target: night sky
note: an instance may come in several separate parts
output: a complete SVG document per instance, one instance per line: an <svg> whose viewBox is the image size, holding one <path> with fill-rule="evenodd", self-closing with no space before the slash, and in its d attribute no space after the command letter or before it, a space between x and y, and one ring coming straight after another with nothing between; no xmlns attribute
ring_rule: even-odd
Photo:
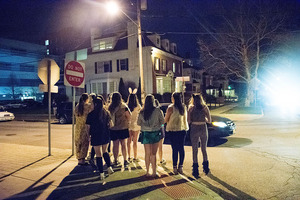
<svg viewBox="0 0 300 200"><path fill-rule="evenodd" d="M113 26L128 19L124 15L120 14L116 17L109 16L100 3L106 0L0 0L0 37L15 39L43 44L44 39L50 34L55 34L60 31L70 28L80 36L76 37L85 39L89 36L91 27ZM148 0L148 9L142 12L142 30L149 32L156 32L161 34L162 38L167 38L178 45L178 52L180 56L186 57L188 51L192 58L198 58L197 45L197 36L206 29L200 21L210 19L209 11L212 7L208 6L214 4L218 0ZM135 0L119 0L123 10L135 20L136 12ZM235 0L226 0L227 3Z"/></svg>
<svg viewBox="0 0 300 200"><path fill-rule="evenodd" d="M0 0L0 37L8 38L32 42L36 43L40 43L49 35L65 29L71 27L81 35L80 37L85 38L89 36L91 27L101 27L102 24L115 24L119 21L126 20L126 16L119 16L117 19L108 15L96 1L84 0ZM206 1L154 0L148 0L148 9L142 12L142 30L149 32L156 32L161 34L162 38L168 38L172 42L178 43L178 52L181 56L185 56L188 51L192 57L198 57L196 40L197 35L193 33L198 31L199 25L197 21L193 16L193 12L198 13L201 9L199 4ZM136 16L136 6L131 4L129 0L120 1L123 5L123 10L134 19Z"/></svg>

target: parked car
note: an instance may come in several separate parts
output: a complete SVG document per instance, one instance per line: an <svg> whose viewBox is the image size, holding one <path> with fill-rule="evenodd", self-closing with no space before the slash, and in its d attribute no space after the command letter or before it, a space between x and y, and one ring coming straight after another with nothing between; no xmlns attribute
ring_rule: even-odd
<svg viewBox="0 0 300 200"><path fill-rule="evenodd" d="M233 121L228 118L222 117L215 115L211 115L212 121L212 123L211 124L207 123L208 130L208 134L210 138L216 138L227 137L235 133L236 126ZM165 114L166 111L170 103L162 103L161 106L161 108Z"/></svg>
<svg viewBox="0 0 300 200"><path fill-rule="evenodd" d="M56 113L56 117L58 120L60 124L62 124L71 123L72 121L72 102L63 102L65 103L60 103L57 107Z"/></svg>
<svg viewBox="0 0 300 200"><path fill-rule="evenodd" d="M0 106L0 121L9 121L14 120L15 117L13 113L9 112L6 111L3 106Z"/></svg>
<svg viewBox="0 0 300 200"><path fill-rule="evenodd" d="M14 109L25 108L28 106L26 104L19 102L11 102L5 105L6 110L7 109Z"/></svg>

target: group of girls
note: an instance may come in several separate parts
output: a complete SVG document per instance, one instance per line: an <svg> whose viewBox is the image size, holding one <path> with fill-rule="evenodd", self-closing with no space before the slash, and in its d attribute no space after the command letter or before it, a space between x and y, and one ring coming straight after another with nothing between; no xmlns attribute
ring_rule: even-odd
<svg viewBox="0 0 300 200"><path fill-rule="evenodd" d="M199 178L198 161L198 146L200 140L203 159L203 171L207 174L209 170L207 154L206 150L208 135L206 123L210 123L211 119L210 112L203 99L201 94L193 94L188 108L184 105L181 93L174 92L172 95L172 102L164 115L153 95L147 95L143 106L139 105L136 93L130 89L127 104L123 102L121 94L115 91L111 96L110 101L107 105L101 96L92 98L92 104L89 104L87 93L82 94L79 102L75 109L76 119L76 136L75 140L76 148L76 154L79 165L85 164L85 158L87 154L89 144L88 140L83 142L83 139L90 139L91 144L96 154L96 160L97 166L100 172L100 178L104 179L102 156L108 167L107 171L109 175L114 172L111 166L110 159L107 149L111 139L113 142L113 151L114 165L120 164L118 160L119 150L120 144L125 168L129 163L129 161L138 161L137 154L137 142L140 134L141 143L144 145L145 155L146 177L157 177L156 169L157 161L156 157L158 149L160 149L159 157L162 164L166 163L162 158L162 148L164 133L164 124L166 124L166 130L171 140L172 152L173 170L174 174L183 173L183 164L185 156L184 145L186 134L190 128L190 136L192 144L193 156L193 176ZM133 143L133 159L130 158L131 150L131 143ZM152 168L152 174L150 174L150 164Z"/></svg>

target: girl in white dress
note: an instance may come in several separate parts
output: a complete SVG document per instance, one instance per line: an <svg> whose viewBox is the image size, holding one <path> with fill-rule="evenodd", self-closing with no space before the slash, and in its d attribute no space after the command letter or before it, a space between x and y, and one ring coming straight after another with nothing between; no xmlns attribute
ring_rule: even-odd
<svg viewBox="0 0 300 200"><path fill-rule="evenodd" d="M129 92L130 94L128 98L127 105L131 112L131 118L129 122L129 128L128 126L129 132L129 137L127 141L128 158L128 162L132 160L130 156L131 156L131 143L133 143L133 161L138 161L137 156L137 143L141 128L141 127L137 125L137 123L138 115L141 109L141 106L138 101L136 93L137 89L131 90L133 89L129 88Z"/></svg>

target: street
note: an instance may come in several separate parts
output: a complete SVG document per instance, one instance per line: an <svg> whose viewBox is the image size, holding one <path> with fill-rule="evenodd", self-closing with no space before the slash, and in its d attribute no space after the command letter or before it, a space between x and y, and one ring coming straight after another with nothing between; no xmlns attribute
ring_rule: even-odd
<svg viewBox="0 0 300 200"><path fill-rule="evenodd" d="M211 173L207 176L200 170L201 179L196 180L225 199L300 199L300 128L300 121L299 117L290 118L278 115L275 112L265 111L265 115L261 119L247 120L236 120L237 130L235 135L225 138L209 141L208 153L210 164ZM47 155L48 141L48 127L46 122L11 121L13 122L0 122L0 139L1 143L40 146L45 147L45 152L39 152ZM71 156L71 125L51 124L51 140L52 148L64 151L69 150ZM191 177L192 167L192 151L190 146L185 147L186 154L184 166L184 172ZM167 167L171 168L171 149L170 145L164 145L164 157L167 161ZM138 154L139 158L143 159L144 148L139 142L138 147ZM202 161L201 153L199 148L199 160ZM230 118L229 114L225 116Z"/></svg>

